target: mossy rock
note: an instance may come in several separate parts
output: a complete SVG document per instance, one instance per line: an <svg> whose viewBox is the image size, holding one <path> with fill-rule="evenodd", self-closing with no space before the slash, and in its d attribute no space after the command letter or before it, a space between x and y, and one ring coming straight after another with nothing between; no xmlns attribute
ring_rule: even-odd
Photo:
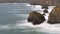
<svg viewBox="0 0 60 34"><path fill-rule="evenodd" d="M29 14L28 21L29 22L30 22L35 25L38 24L42 24L40 23L44 22L45 18L43 15L35 11L33 11Z"/></svg>

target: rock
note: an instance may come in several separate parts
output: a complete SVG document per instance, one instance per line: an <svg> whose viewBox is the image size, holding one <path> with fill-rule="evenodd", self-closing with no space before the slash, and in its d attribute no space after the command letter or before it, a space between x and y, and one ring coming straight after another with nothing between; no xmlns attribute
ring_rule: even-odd
<svg viewBox="0 0 60 34"><path fill-rule="evenodd" d="M48 9L49 4L48 6L48 4L43 4L42 7L42 9Z"/></svg>
<svg viewBox="0 0 60 34"><path fill-rule="evenodd" d="M44 10L44 13L48 13L48 10Z"/></svg>
<svg viewBox="0 0 60 34"><path fill-rule="evenodd" d="M48 13L48 10L44 10L43 15L45 15L45 13Z"/></svg>
<svg viewBox="0 0 60 34"><path fill-rule="evenodd" d="M56 24L60 23L60 7L55 7L51 12L48 17L48 23L52 24Z"/></svg>
<svg viewBox="0 0 60 34"><path fill-rule="evenodd" d="M43 15L39 13L38 13L35 11L34 11L30 13L28 18L28 22L30 22L34 25L40 24L45 21L45 19Z"/></svg>

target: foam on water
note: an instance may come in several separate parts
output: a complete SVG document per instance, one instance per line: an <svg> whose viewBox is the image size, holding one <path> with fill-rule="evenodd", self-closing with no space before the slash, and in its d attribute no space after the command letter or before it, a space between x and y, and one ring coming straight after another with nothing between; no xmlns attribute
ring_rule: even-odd
<svg viewBox="0 0 60 34"><path fill-rule="evenodd" d="M48 12L45 17L46 21L45 20L42 24L36 25L32 25L32 23L28 23L26 19L25 22L26 23L19 23L21 24L17 23L17 25L20 27L24 27L28 28L26 27L36 28L36 31L40 31L45 32L52 34L60 34L60 24L55 24L51 25L53 24L49 24L47 23L48 17L48 16L51 11L53 8L51 5L49 9L48 8L49 13ZM52 7L52 8L51 9L51 7Z"/></svg>
<svg viewBox="0 0 60 34"><path fill-rule="evenodd" d="M19 29L24 29L25 31L24 32L32 31L32 30L37 31L37 32L46 32L46 33L50 33L50 34L60 34L60 24L54 24L52 25L47 23L47 20L48 20L48 16L52 9L52 7L49 7L49 9L48 9L49 13L46 14L45 19L46 19L46 21L44 21L42 24L39 24L39 25L33 25L32 23L29 22L27 22L27 20L21 20L21 22L24 22L24 23L20 23L20 21L17 21L17 23L16 24L13 24L11 25L11 24L8 24L8 25L0 25L0 32L1 30L18 29L19 28ZM15 15L19 16L19 17L23 15L23 16L29 16L26 14L26 15L23 15L23 14L15 14ZM35 7L36 10L40 9L39 10L43 10L41 8L38 8L39 6L37 6ZM32 30L31 29L26 29L26 28L32 28ZM29 4L27 6L31 6ZM51 8L51 9L50 9ZM26 29L26 30L25 30Z"/></svg>
<svg viewBox="0 0 60 34"><path fill-rule="evenodd" d="M60 24L52 24L54 25L50 24L49 25L46 21L41 24L37 25L32 25L32 23L27 23L29 22L24 23L20 23L20 25L18 22L17 26L26 28L30 27L31 28L36 28L36 31L40 31L50 33L60 33Z"/></svg>
<svg viewBox="0 0 60 34"><path fill-rule="evenodd" d="M36 25L31 25L33 24L26 21L28 20L22 20L26 23L18 23L11 25L3 25L5 26L1 25L0 26L0 32L2 30L15 29L20 29L18 28L22 29L20 28L24 29L28 28L33 28L35 31L40 32L44 32L54 34L60 34L60 24L52 24L54 25L50 24L48 24L45 20L42 24ZM26 29L29 31L33 31L31 30L30 30ZM27 32L27 31L26 31L26 32Z"/></svg>

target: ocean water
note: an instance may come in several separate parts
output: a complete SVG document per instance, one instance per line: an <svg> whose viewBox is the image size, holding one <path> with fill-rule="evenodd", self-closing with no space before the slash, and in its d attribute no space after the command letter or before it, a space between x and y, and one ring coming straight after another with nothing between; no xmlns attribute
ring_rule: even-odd
<svg viewBox="0 0 60 34"><path fill-rule="evenodd" d="M30 12L35 10L36 11L40 12L38 13L43 13L43 10L45 9L41 9L41 6L37 5L34 7L35 6L28 4L30 3L0 3L0 34L60 34L60 24L54 24L52 25L47 23L48 17L48 16L51 11L53 8L53 6L49 6L49 10L48 8L49 13L48 12L45 17L46 21L45 20L42 24L36 25L32 25L31 23L27 22L27 18L28 18Z"/></svg>

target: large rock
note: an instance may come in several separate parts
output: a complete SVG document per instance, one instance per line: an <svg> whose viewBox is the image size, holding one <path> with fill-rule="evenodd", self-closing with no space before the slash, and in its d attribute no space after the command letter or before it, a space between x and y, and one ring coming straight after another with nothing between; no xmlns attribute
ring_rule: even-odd
<svg viewBox="0 0 60 34"><path fill-rule="evenodd" d="M52 24L56 24L60 23L60 7L55 7L49 15L48 19L48 23Z"/></svg>
<svg viewBox="0 0 60 34"><path fill-rule="evenodd" d="M39 13L38 13L35 11L34 11L30 13L28 18L28 22L30 22L34 25L41 24L43 22L44 22L45 19L43 15Z"/></svg>

